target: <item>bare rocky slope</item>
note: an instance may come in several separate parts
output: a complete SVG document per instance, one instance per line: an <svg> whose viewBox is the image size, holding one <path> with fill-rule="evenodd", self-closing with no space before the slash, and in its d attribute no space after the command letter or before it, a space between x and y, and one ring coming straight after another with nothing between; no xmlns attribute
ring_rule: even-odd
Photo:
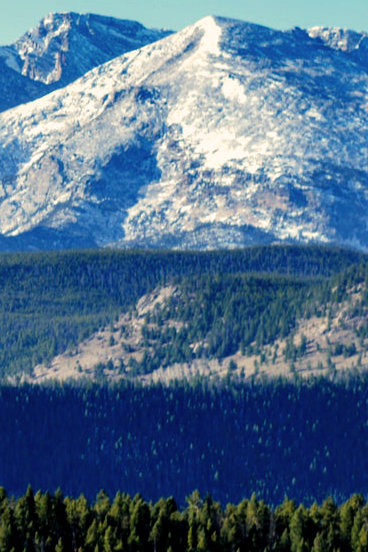
<svg viewBox="0 0 368 552"><path fill-rule="evenodd" d="M205 355L187 362L176 362L145 373L136 368L147 358L154 356L164 333L173 328L177 331L189 324L169 317L159 324L151 321L146 325L151 315L166 308L170 299L182 300L180 288L173 285L157 289L141 298L134 308L122 314L115 322L93 334L77 346L57 356L48 362L36 366L27 380L38 383L50 380L62 381L83 378L116 381L127 378L146 382L159 381L167 383L174 380L190 379L202 374L210 379L232 377L243 379L268 377L305 378L313 376L334 376L341 372L357 373L368 369L368 339L359 337L359 329L367 324L367 307L360 307L364 289L360 286L348 293L342 303L332 304L326 309L322 305L316 315L299 319L295 327L287 338L280 338L260 348L253 342L254 352L246 352L239 350L234 354L219 358ZM205 340L187 343L188 347L194 351L205 344ZM147 340L147 327L155 338Z"/></svg>
<svg viewBox="0 0 368 552"><path fill-rule="evenodd" d="M367 35L332 29L292 30L283 32L231 19L208 17L188 28L94 68L75 82L36 101L12 109L0 115L0 249L56 248L117 245L123 247L199 248L230 247L279 241L333 243L366 250L368 246L367 218L368 206L368 102ZM24 72L51 83L59 71L53 67L42 73L43 54L35 65L31 53ZM33 39L20 41L19 56ZM51 45L59 41L47 30ZM63 74L74 73L71 61Z"/></svg>

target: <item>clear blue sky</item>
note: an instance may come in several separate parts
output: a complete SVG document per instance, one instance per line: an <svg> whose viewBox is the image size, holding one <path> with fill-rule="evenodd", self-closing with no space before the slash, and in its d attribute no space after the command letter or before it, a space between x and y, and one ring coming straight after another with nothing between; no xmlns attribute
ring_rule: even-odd
<svg viewBox="0 0 368 552"><path fill-rule="evenodd" d="M315 25L336 26L368 31L368 0L0 0L1 13L0 24L0 44L10 43L30 28L35 26L42 17L51 11L63 11L90 12L137 20L147 26L168 28L178 30L206 15L221 15L254 22L277 28L284 29L295 26L308 27Z"/></svg>

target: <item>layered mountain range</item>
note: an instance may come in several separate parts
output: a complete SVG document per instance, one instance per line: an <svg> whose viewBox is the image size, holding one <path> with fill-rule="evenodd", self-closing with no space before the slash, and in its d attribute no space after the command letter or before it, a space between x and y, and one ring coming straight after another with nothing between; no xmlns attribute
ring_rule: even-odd
<svg viewBox="0 0 368 552"><path fill-rule="evenodd" d="M139 24L89 15L53 14L13 45L0 50L5 84L0 83L0 95L3 111L0 116L0 246L1 250L117 246L193 248L234 247L255 243L288 242L332 243L367 250L368 244L368 38L366 33L320 28L279 31L248 23L210 16L177 33L147 30Z"/></svg>
<svg viewBox="0 0 368 552"><path fill-rule="evenodd" d="M170 31L149 29L135 21L124 20L92 14L66 13L51 13L42 20L39 25L22 36L12 45L0 47L1 74L0 79L0 111L40 97L69 84L93 68L121 54L136 49L160 39L172 33Z"/></svg>

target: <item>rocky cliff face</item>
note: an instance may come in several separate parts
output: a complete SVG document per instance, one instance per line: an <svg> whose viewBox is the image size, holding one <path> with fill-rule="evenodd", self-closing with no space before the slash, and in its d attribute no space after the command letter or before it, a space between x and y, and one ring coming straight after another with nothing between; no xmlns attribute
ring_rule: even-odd
<svg viewBox="0 0 368 552"><path fill-rule="evenodd" d="M154 30L146 28L138 22L118 19L91 14L82 15L77 13L52 13L43 19L37 27L20 38L14 45L20 59L19 65L22 74L34 80L48 84L57 82L63 85L68 84L94 67L112 59L117 56L129 51L136 49L158 40L168 35L171 31Z"/></svg>
<svg viewBox="0 0 368 552"><path fill-rule="evenodd" d="M364 32L358 32L346 29L315 26L307 31L311 38L320 39L322 43L331 48L345 52L349 54L353 54L368 62L368 34Z"/></svg>
<svg viewBox="0 0 368 552"><path fill-rule="evenodd" d="M197 248L234 247L257 242L290 241L331 243L368 249L368 84L367 59L363 54L364 35L352 48L326 38L325 30L294 30L283 32L229 19L208 17L184 30L98 66L73 83L34 102L5 112L0 117L0 227L2 248L47 248L94 245ZM42 76L46 83L55 72Z"/></svg>
<svg viewBox="0 0 368 552"><path fill-rule="evenodd" d="M148 29L137 22L90 14L68 13L51 13L42 20L37 27L31 30L18 39L14 44L0 48L0 63L2 67L0 78L0 107L1 111L40 97L77 79L91 69L124 53L141 47L169 35L171 31Z"/></svg>

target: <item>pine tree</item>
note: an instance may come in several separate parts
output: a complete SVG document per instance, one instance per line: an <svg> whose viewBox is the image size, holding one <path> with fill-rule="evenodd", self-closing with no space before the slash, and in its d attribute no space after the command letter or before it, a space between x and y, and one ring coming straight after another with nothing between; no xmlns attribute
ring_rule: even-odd
<svg viewBox="0 0 368 552"><path fill-rule="evenodd" d="M63 543L61 537L60 537L57 543L55 548L55 552L64 552L65 549L64 548Z"/></svg>
<svg viewBox="0 0 368 552"><path fill-rule="evenodd" d="M12 511L10 507L6 507L2 513L0 524L0 552L8 552L12 550L15 544L15 540L16 534L14 521Z"/></svg>

